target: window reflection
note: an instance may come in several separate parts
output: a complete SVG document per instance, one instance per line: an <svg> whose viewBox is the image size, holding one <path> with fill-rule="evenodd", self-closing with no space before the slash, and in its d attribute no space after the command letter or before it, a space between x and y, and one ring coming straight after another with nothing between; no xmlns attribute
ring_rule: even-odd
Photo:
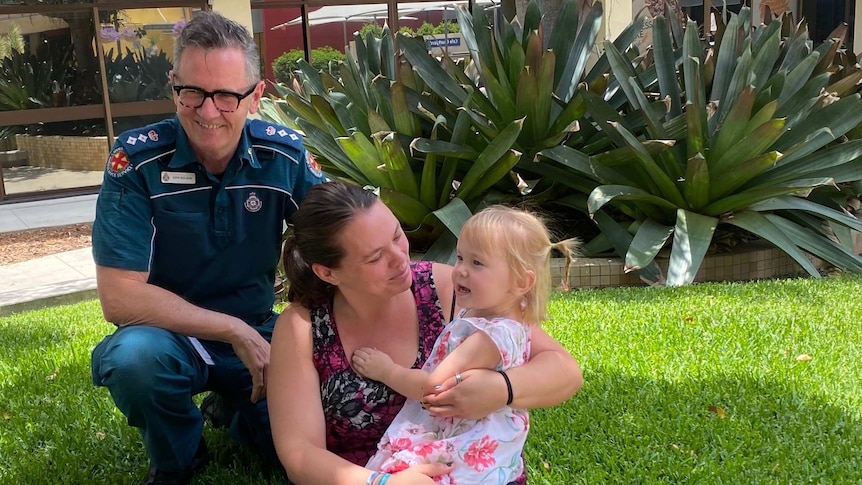
<svg viewBox="0 0 862 485"><path fill-rule="evenodd" d="M79 136L75 134L56 134L60 132L66 132L71 123L56 124L49 123L41 136L29 135L27 126L5 127L18 132L12 138L16 146L16 150L6 152L6 159L3 165L3 176L7 195L16 195L37 192L96 186L101 183L108 151L108 142L106 136ZM101 124L104 130L104 121L100 119L76 120L75 125L94 127Z"/></svg>
<svg viewBox="0 0 862 485"><path fill-rule="evenodd" d="M55 12L21 13L21 2L14 2L16 13L0 14L0 160L0 198L37 192L99 186L110 141L107 137L127 129L169 117L174 109L168 80L176 35L199 7L146 8L98 10L95 14L90 6L59 9ZM106 122L104 106L105 94L113 105L112 133ZM189 1L188 4L203 4L203 1ZM147 5L143 2L134 2L136 7ZM1 0L0 5L13 5Z"/></svg>

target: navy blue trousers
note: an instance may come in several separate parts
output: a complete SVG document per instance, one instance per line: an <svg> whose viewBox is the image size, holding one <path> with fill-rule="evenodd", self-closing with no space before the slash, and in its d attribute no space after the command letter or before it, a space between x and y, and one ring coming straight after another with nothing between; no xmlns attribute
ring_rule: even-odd
<svg viewBox="0 0 862 485"><path fill-rule="evenodd" d="M117 407L126 417L129 425L138 428L145 444L151 466L170 471L183 470L190 465L202 434L204 419L191 398L204 391L214 391L221 395L229 405L238 411L231 425L231 435L239 441L256 446L264 459L278 464L273 444L265 398L255 403L250 402L252 383L250 374L228 343L201 341L213 359L214 365L206 365L186 337L155 327L139 325L119 328L100 342L92 352L92 378L95 385L107 387ZM269 342L277 314L273 315L255 329Z"/></svg>

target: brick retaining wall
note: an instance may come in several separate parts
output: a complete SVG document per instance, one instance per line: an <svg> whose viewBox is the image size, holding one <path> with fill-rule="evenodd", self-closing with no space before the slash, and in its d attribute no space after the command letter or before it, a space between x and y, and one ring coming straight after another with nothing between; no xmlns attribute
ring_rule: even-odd
<svg viewBox="0 0 862 485"><path fill-rule="evenodd" d="M100 171L104 170L109 150L106 136L89 137L79 136L57 136L27 135L15 134L16 142L19 150L27 151L30 166L75 170Z"/></svg>
<svg viewBox="0 0 862 485"><path fill-rule="evenodd" d="M777 248L766 243L753 243L746 248L734 248L734 254L714 254L706 256L695 277L695 282L753 280L807 274L790 256ZM569 277L569 287L573 289L582 288L595 288L645 285L635 272L623 273L623 261L617 258L576 258L573 262ZM561 258L553 258L551 262L552 281L555 288L559 287L564 275L565 260ZM657 257L656 261L666 277L668 262L667 258ZM823 269L828 266L822 261L809 256L816 267Z"/></svg>

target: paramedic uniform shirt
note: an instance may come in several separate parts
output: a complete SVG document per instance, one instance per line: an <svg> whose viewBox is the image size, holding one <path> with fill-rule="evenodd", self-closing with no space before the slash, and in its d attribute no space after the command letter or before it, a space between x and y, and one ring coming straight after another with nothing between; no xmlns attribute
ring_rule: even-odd
<svg viewBox="0 0 862 485"><path fill-rule="evenodd" d="M312 156L303 148L300 136L290 129L259 120L247 120L236 153L221 177L213 176L198 162L178 121L174 118L123 133L114 145L108 159L92 234L94 259L97 265L149 273L149 282L174 293L200 307L232 315L254 325L269 315L274 301L273 284L280 253L283 228L310 186L324 181L320 168Z"/></svg>

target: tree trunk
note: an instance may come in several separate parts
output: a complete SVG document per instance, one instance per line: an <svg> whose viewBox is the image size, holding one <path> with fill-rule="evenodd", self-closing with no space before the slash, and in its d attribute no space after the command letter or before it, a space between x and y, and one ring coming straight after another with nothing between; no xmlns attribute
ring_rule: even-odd
<svg viewBox="0 0 862 485"><path fill-rule="evenodd" d="M101 80L99 74L100 67L97 55L94 49L95 35L92 17L73 13L68 15L59 14L55 17L62 19L69 25L71 41L73 46L75 77L71 90L74 101L68 100L72 104L101 103Z"/></svg>

